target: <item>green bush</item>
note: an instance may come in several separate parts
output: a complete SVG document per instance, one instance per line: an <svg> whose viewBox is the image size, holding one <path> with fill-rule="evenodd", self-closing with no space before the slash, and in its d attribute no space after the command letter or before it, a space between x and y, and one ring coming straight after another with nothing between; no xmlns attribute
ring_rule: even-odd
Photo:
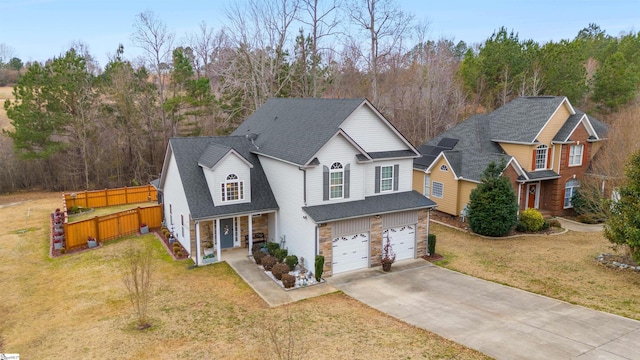
<svg viewBox="0 0 640 360"><path fill-rule="evenodd" d="M531 208L525 210L521 213L518 225L518 229L521 231L530 232L536 232L542 229L544 225L544 219L541 213L535 209Z"/></svg>
<svg viewBox="0 0 640 360"><path fill-rule="evenodd" d="M283 274L287 274L289 272L289 268L286 264L282 263L277 263L272 267L271 271L273 275L276 279L281 280Z"/></svg>
<svg viewBox="0 0 640 360"><path fill-rule="evenodd" d="M324 262L324 256L320 255L316 255L315 260L315 277L316 281L320 282L322 277Z"/></svg>
<svg viewBox="0 0 640 360"><path fill-rule="evenodd" d="M277 259L274 257L270 255L267 255L262 258L261 262L263 266L266 271L271 271L273 267L277 262Z"/></svg>
<svg viewBox="0 0 640 360"><path fill-rule="evenodd" d="M295 286L295 282L296 280L295 276L291 275L287 273L282 275L282 280L281 278L284 287L287 288L291 288Z"/></svg>
<svg viewBox="0 0 640 360"><path fill-rule="evenodd" d="M283 262L285 258L286 258L288 254L288 250L286 249L276 249L274 252L274 256L275 256L278 262Z"/></svg>
<svg viewBox="0 0 640 360"><path fill-rule="evenodd" d="M267 254L258 249L258 250L253 252L254 261L255 261L257 265L261 265L262 264L262 260Z"/></svg>
<svg viewBox="0 0 640 360"><path fill-rule="evenodd" d="M481 179L482 182L471 192L468 207L468 216L470 229L474 232L482 235L491 236L502 236L508 233L517 223L517 214L518 208L516 195L508 178L501 176L502 171L506 166L506 161L504 157L499 166L494 162L490 163L485 170Z"/></svg>
<svg viewBox="0 0 640 360"><path fill-rule="evenodd" d="M429 256L435 256L436 237L436 235L434 234L428 234L428 248Z"/></svg>
<svg viewBox="0 0 640 360"><path fill-rule="evenodd" d="M286 256L285 261L291 272L292 271L293 271L298 263L298 259L297 256L293 255Z"/></svg>
<svg viewBox="0 0 640 360"><path fill-rule="evenodd" d="M280 245L277 243L273 242L269 242L268 244L267 242L267 248L269 255L274 256L275 256L275 251L280 248Z"/></svg>

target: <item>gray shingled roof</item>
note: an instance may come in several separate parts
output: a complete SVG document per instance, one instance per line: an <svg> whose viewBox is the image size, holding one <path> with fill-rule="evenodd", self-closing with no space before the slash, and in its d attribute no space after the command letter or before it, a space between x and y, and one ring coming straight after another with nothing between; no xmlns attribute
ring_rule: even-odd
<svg viewBox="0 0 640 360"><path fill-rule="evenodd" d="M540 96L538 97L519 97L489 114L491 129L491 139L495 141L504 141L528 143L533 143L536 139L537 135L566 97L556 96Z"/></svg>
<svg viewBox="0 0 640 360"><path fill-rule="evenodd" d="M257 152L300 165L307 163L317 152L338 130L343 121L366 100L362 99L273 98L260 107L231 134L243 136L251 134L258 134L255 143L259 148Z"/></svg>
<svg viewBox="0 0 640 360"><path fill-rule="evenodd" d="M560 177L561 176L554 171L550 170L537 170L539 171L526 172L527 176L530 180L555 179Z"/></svg>
<svg viewBox="0 0 640 360"><path fill-rule="evenodd" d="M409 191L384 195L370 196L362 200L305 207L301 208L317 223L323 223L338 220L389 213L400 211L415 210L436 207L436 203L415 191Z"/></svg>
<svg viewBox="0 0 640 360"><path fill-rule="evenodd" d="M215 166L231 149L230 147L216 144L210 144L205 150L205 151L199 159L199 163L206 167L211 168Z"/></svg>
<svg viewBox="0 0 640 360"><path fill-rule="evenodd" d="M563 126L554 137L554 141L564 142L568 141L569 136L581 118L586 115L589 122L592 126L598 137L601 139L605 138L608 131L607 125L592 117L579 110L576 110L576 114L573 115L567 120Z"/></svg>
<svg viewBox="0 0 640 360"><path fill-rule="evenodd" d="M589 115L587 115L588 118L594 129L598 135L599 139L605 139L608 133L608 126L604 123L597 119Z"/></svg>
<svg viewBox="0 0 640 360"><path fill-rule="evenodd" d="M204 137L174 138L170 139L170 145L176 160L180 176L191 215L195 220L225 215L233 215L252 212L262 212L279 208L257 156L250 152L256 148L243 136L230 136L228 137ZM231 148L250 162L253 166L250 171L251 181L251 202L247 203L217 206L213 200L202 169L198 164L201 158L207 151L211 145L215 145L213 149Z"/></svg>

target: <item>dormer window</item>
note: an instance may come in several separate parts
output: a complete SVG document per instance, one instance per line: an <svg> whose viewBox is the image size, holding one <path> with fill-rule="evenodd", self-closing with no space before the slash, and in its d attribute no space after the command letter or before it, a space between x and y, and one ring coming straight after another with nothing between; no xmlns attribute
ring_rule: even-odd
<svg viewBox="0 0 640 360"><path fill-rule="evenodd" d="M540 145L536 148L535 153L535 170L542 170L547 169L548 153L548 146L546 145Z"/></svg>
<svg viewBox="0 0 640 360"><path fill-rule="evenodd" d="M226 181L221 184L221 195L222 201L229 201L240 200L244 199L244 191L243 182L238 179L237 175L233 174L229 174L226 179Z"/></svg>
<svg viewBox="0 0 640 360"><path fill-rule="evenodd" d="M344 171L343 166L340 162L336 162L331 165L330 172L330 186L329 191L330 195L330 199L336 199L343 198L344 180Z"/></svg>

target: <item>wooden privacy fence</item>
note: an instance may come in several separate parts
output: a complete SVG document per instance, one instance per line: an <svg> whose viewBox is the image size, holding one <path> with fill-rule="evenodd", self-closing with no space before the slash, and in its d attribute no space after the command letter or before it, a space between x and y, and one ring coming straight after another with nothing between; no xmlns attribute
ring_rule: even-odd
<svg viewBox="0 0 640 360"><path fill-rule="evenodd" d="M99 216L89 219L71 223L64 223L64 230L67 250L87 245L87 237L94 237L99 241L111 240L140 231L140 225L145 224L150 228L159 228L162 224L162 205L154 205L147 207L141 207L103 216Z"/></svg>
<svg viewBox="0 0 640 360"><path fill-rule="evenodd" d="M93 191L87 191L75 193L65 193L64 198L67 208L74 206L83 207L89 207L94 208L152 201L157 201L158 198L157 191L152 185L144 185L146 186L129 187L113 189L108 189Z"/></svg>

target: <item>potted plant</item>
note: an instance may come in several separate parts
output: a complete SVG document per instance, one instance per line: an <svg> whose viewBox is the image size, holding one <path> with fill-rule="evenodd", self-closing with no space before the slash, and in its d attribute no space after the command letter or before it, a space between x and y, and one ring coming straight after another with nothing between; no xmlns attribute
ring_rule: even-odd
<svg viewBox="0 0 640 360"><path fill-rule="evenodd" d="M391 265L395 262L396 256L396 255L393 251L392 246L390 242L390 240L387 235L386 243L383 247L383 251L381 257L381 262L383 270L383 271L388 272L391 270Z"/></svg>
<svg viewBox="0 0 640 360"><path fill-rule="evenodd" d="M63 240L61 239L55 239L54 242L54 249L57 250L61 250L63 247Z"/></svg>
<svg viewBox="0 0 640 360"><path fill-rule="evenodd" d="M140 232L141 234L145 234L149 232L149 228L147 224L143 223L141 224L140 225Z"/></svg>
<svg viewBox="0 0 640 360"><path fill-rule="evenodd" d="M89 248L93 248L97 246L97 239L95 237L89 236L88 237L87 244Z"/></svg>

